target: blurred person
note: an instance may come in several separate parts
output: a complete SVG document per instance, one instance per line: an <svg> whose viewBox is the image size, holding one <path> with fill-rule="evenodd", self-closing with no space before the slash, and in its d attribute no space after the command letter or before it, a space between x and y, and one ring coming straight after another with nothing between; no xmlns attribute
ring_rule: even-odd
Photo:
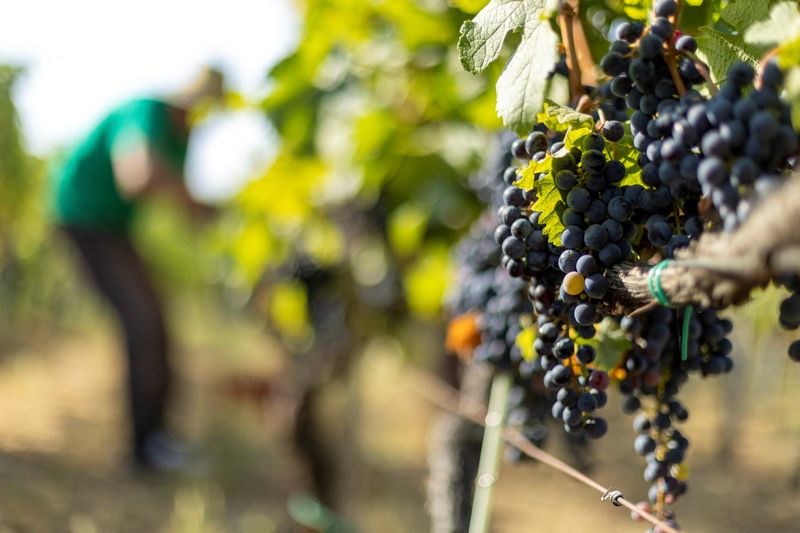
<svg viewBox="0 0 800 533"><path fill-rule="evenodd" d="M123 329L126 341L129 406L132 425L132 443L134 464L141 469L157 471L179 471L188 467L184 448L165 429L165 416L173 380L169 352L169 342L160 301L146 267L130 239L131 223L139 204L154 195L168 195L196 215L208 213L211 209L196 202L186 188L183 171L191 125L187 115L194 106L220 101L223 96L224 79L219 71L207 67L183 91L166 98L151 97L132 99L113 110L98 123L53 173L54 213L56 222L73 243L95 288L111 305Z"/></svg>

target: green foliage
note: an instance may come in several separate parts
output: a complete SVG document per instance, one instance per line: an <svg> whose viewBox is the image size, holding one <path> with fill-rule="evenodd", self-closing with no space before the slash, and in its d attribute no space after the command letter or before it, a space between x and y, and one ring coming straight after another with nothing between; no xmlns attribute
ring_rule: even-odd
<svg viewBox="0 0 800 533"><path fill-rule="evenodd" d="M765 1L759 0L733 0L728 2L722 10L719 18L732 27L732 28L741 29L747 28L755 22L763 20L768 16L770 4L774 4L774 0L769 0Z"/></svg>
<svg viewBox="0 0 800 533"><path fill-rule="evenodd" d="M505 126L521 132L533 122L536 115L542 108L547 87L549 74L558 59L558 38L545 16L546 0L492 0L476 17L462 25L459 48L462 65L470 72L480 73L499 57L506 37L512 31L522 30L521 40L497 82L497 112Z"/></svg>
<svg viewBox="0 0 800 533"><path fill-rule="evenodd" d="M610 318L606 316L600 324L596 326L597 331L594 337L590 339L586 339L580 338L580 344L588 344L595 348L596 358L592 366L595 368L608 372L615 368L620 361L624 353L632 348L632 342L619 328L618 324Z"/></svg>
<svg viewBox="0 0 800 533"><path fill-rule="evenodd" d="M796 128L800 128L800 8L796 2L781 2L773 6L769 13L769 18L752 25L745 34L745 40L756 45L776 45L775 54L779 64L786 73L786 85L787 97L792 104L792 119Z"/></svg>
<svg viewBox="0 0 800 533"><path fill-rule="evenodd" d="M745 39L748 43L769 45L774 44L782 44L790 42L800 36L800 9L795 1L788 1L774 5L769 13L769 19L757 22L749 27L745 35ZM753 13L760 19L764 13ZM767 4L762 1L762 8L758 11L762 11Z"/></svg>
<svg viewBox="0 0 800 533"><path fill-rule="evenodd" d="M712 79L716 83L721 83L725 78L725 74L732 63L736 61L743 61L755 67L758 63L758 59L761 54L762 49L745 44L740 34L723 31L708 27L701 28L702 34L698 39L699 55L709 67Z"/></svg>
<svg viewBox="0 0 800 533"><path fill-rule="evenodd" d="M634 20L646 21L652 8L652 0L612 0L611 5L623 13L627 17Z"/></svg>
<svg viewBox="0 0 800 533"><path fill-rule="evenodd" d="M18 264L33 256L43 243L46 234L45 207L42 202L44 188L45 164L28 153L24 146L17 111L13 99L13 90L22 70L15 67L0 65L0 229L0 271L10 268L12 263Z"/></svg>
<svg viewBox="0 0 800 533"><path fill-rule="evenodd" d="M543 232L550 242L558 246L561 246L560 236L565 227L561 220L561 216L566 208L566 205L562 198L561 194L555 185L555 183L552 172L541 176L535 183L537 194L537 199L532 208L535 211L540 211L539 223L544 225Z"/></svg>
<svg viewBox="0 0 800 533"><path fill-rule="evenodd" d="M479 167L492 131L500 125L495 112L495 83L502 67L492 64L479 78L462 71L454 45L462 22L479 3L464 1L453 7L440 0L425 3L409 0L374 2L367 0L322 1L303 3L301 14L304 24L297 47L268 73L273 89L260 105L280 136L280 148L276 159L236 200L237 216L229 218L224 230L236 235L227 249L234 260L234 282L253 287L270 272L300 257L325 265L354 266L353 243L365 236L386 241L392 264L401 264L405 300L427 317L437 314L428 300L440 297L444 286L443 263L426 257L433 245L453 242L477 214L479 206L463 177ZM420 272L432 273L424 284Z"/></svg>
<svg viewBox="0 0 800 533"><path fill-rule="evenodd" d="M13 350L30 338L30 330L45 325L48 331L78 324L87 317L85 311L91 307L75 282L75 272L65 243L53 232L48 218L49 200L46 195L47 163L29 153L25 146L13 97L14 87L23 70L16 67L0 65L0 303L0 353Z"/></svg>
<svg viewBox="0 0 800 533"><path fill-rule="evenodd" d="M732 0L727 3L719 13L718 20L711 26L704 26L700 28L701 34L698 38L698 56L708 64L713 82L719 83L724 81L725 74L732 63L736 61L743 61L757 67L759 59L765 52L766 48L756 43L746 41L743 36L745 31L755 22L768 16L770 2L758 0Z"/></svg>
<svg viewBox="0 0 800 533"><path fill-rule="evenodd" d="M642 174L642 169L638 163L638 156L639 152L633 145L633 139L630 133L630 128L626 127L626 135L619 141L615 143L607 143L605 152L608 157L622 162L626 169L626 176L620 181L619 186L644 185L641 178Z"/></svg>
<svg viewBox="0 0 800 533"><path fill-rule="evenodd" d="M543 104L543 111L537 114L536 121L543 124L549 129L556 132L566 131L569 129L582 131L588 129L589 134L594 126L594 119L589 115L581 113L569 107L560 105L549 100L545 100Z"/></svg>

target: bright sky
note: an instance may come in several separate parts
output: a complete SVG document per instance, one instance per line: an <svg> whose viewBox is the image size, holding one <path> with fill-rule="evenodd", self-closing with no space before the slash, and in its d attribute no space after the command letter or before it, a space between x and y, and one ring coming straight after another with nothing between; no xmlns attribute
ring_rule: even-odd
<svg viewBox="0 0 800 533"><path fill-rule="evenodd" d="M202 65L210 63L223 67L231 87L247 95L264 93L266 69L291 49L296 38L298 22L290 0L138 0L134 2L111 2L107 0L20 0L6 2L0 20L0 62L26 66L26 74L18 84L16 99L29 148L36 153L45 154L72 141L85 132L110 108L130 97L150 93L171 93L192 78ZM258 114L239 113L232 117L219 117L198 133L191 146L187 170L192 188L200 196L210 198L229 195L251 171L252 164L270 150L270 130Z"/></svg>

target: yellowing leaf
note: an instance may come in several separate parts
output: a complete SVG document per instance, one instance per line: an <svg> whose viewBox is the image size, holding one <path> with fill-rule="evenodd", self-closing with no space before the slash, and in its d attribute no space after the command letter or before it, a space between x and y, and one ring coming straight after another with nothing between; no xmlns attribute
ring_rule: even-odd
<svg viewBox="0 0 800 533"><path fill-rule="evenodd" d="M302 245L305 251L313 260L317 264L322 266L336 264L344 258L345 246L344 237L338 228L324 220L318 220L311 224L306 224L303 228L303 234Z"/></svg>
<svg viewBox="0 0 800 533"><path fill-rule="evenodd" d="M544 225L543 232L550 242L557 246L561 246L560 236L565 227L561 219L561 215L566 208L560 193L555 185L552 172L543 176L536 181L535 185L537 192L537 199L531 209L540 212L539 223Z"/></svg>
<svg viewBox="0 0 800 533"><path fill-rule="evenodd" d="M535 325L530 325L530 326L523 328L517 336L515 340L516 345L520 351L524 360L531 361L538 357L538 354L534 348L533 345L537 335L537 329Z"/></svg>
<svg viewBox="0 0 800 533"><path fill-rule="evenodd" d="M237 268L249 284L254 285L259 279L274 253L275 244L271 234L265 225L256 221L251 221L236 237L231 248L231 252L236 262Z"/></svg>
<svg viewBox="0 0 800 533"><path fill-rule="evenodd" d="M300 282L290 281L273 286L267 300L268 314L272 323L284 336L300 341L303 337L311 335L311 328L309 320L306 289Z"/></svg>
<svg viewBox="0 0 800 533"><path fill-rule="evenodd" d="M390 216L388 222L388 235L390 243L394 251L401 257L408 257L418 250L423 239L428 220L428 215L425 210L418 206L410 204L405 204L394 211Z"/></svg>
<svg viewBox="0 0 800 533"><path fill-rule="evenodd" d="M519 171L519 177L515 183L516 186L526 190L534 189L536 176L539 174L549 172L552 167L552 157L548 154L541 162L532 161Z"/></svg>
<svg viewBox="0 0 800 533"><path fill-rule="evenodd" d="M551 130L557 132L566 131L571 128L578 130L582 130L586 128L591 132L594 122L593 118L589 115L580 113L569 107L557 104L549 100L545 100L543 106L543 111L537 114L536 120L543 124Z"/></svg>

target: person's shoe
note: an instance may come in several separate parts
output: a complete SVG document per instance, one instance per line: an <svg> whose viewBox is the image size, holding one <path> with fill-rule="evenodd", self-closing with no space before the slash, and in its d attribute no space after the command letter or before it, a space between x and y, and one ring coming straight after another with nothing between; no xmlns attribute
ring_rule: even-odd
<svg viewBox="0 0 800 533"><path fill-rule="evenodd" d="M161 474L175 474L195 476L202 474L205 469L201 463L195 458L186 445L174 437L164 432L159 432L149 436L136 455L136 465L143 471Z"/></svg>

